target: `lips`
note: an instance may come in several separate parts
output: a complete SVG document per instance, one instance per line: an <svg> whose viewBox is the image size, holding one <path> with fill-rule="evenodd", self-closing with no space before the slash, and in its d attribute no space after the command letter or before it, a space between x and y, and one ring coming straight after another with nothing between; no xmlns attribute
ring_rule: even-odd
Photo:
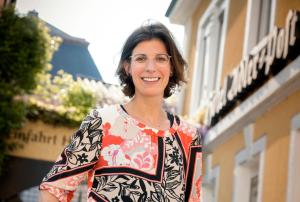
<svg viewBox="0 0 300 202"><path fill-rule="evenodd" d="M154 82L159 80L161 78L159 77L142 77L142 79L143 81Z"/></svg>

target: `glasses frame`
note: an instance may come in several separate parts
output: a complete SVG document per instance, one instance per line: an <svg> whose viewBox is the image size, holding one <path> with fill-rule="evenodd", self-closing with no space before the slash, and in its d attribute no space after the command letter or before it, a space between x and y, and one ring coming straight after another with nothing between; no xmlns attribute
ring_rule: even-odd
<svg viewBox="0 0 300 202"><path fill-rule="evenodd" d="M171 64L170 63L170 61L172 56L171 56L167 54L161 53L163 54L157 54L156 53L155 58L160 55L163 55L168 57L168 61L165 65ZM146 56L147 60L148 58L149 57L145 54L137 54L129 56L131 63L132 61L132 59L136 56L140 56L138 55L142 56ZM155 64L159 66L161 66L161 64L157 63L155 59L154 60ZM138 63L137 61L137 64L141 65L145 65L145 63Z"/></svg>

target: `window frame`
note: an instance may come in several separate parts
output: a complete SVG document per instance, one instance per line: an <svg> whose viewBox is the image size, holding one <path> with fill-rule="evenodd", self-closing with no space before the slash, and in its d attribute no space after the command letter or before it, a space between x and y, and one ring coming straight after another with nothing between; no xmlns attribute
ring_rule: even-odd
<svg viewBox="0 0 300 202"><path fill-rule="evenodd" d="M220 87L222 69L223 63L225 42L227 29L229 8L230 0L213 0L210 4L198 23L196 56L194 70L192 88L192 97L190 105L189 114L193 116L198 111L200 106L205 105L205 102L208 102L208 100L203 100L203 85L205 70L205 66L203 58L205 57L205 52L203 44L203 39L204 39L207 26L211 21L214 17L218 17L223 14L223 21L221 29L219 30L220 36L220 41L219 46L216 41L213 41L212 49L218 46L219 50L215 51L215 52L219 60L211 59L214 63L215 68L214 71L209 71L208 73L210 78L215 78L216 80L214 84L214 91ZM209 99L209 97L212 92L207 92L209 93L207 99Z"/></svg>
<svg viewBox="0 0 300 202"><path fill-rule="evenodd" d="M264 3L264 0L248 0L247 3L247 10L245 28L244 40L243 49L243 55L244 57L248 55L255 46L259 44L260 41L254 42L252 41L257 40L253 38L256 37L258 33L258 15L254 13L259 11L257 10L260 10L259 6L262 5L258 2L263 1ZM266 22L260 22L265 24L268 23L269 25L269 32L272 31L272 30L275 25L276 5L276 0L269 0L271 1L270 14L270 23ZM254 35L253 31L254 32L256 33ZM256 44L251 44L254 43Z"/></svg>
<svg viewBox="0 0 300 202"><path fill-rule="evenodd" d="M300 179L299 174L297 175L297 170L299 173L300 164L299 160L300 158L297 150L299 150L300 146L300 113L299 113L293 117L291 121L290 145L289 150L288 171L288 177L287 188L286 201L289 202L295 202L299 200L299 199L296 195L300 195L297 191L300 187L300 182L296 179Z"/></svg>
<svg viewBox="0 0 300 202"><path fill-rule="evenodd" d="M218 200L219 183L220 173L220 167L221 166L217 165L212 168L211 169L212 159L212 154L208 154L205 159L206 165L206 175L204 176L202 186L203 190L202 194L203 196L202 200L206 202L217 202ZM207 194L209 194L208 198L206 198ZM214 198L211 196L212 194L214 197Z"/></svg>
<svg viewBox="0 0 300 202"><path fill-rule="evenodd" d="M258 175L258 189L257 202L262 202L263 183L264 167L264 161L266 142L267 140L266 135L264 135L254 142L252 142L253 138L254 124L250 124L244 128L244 137L246 148L237 153L235 157L235 168L233 178L233 202L245 201L244 200L245 197L249 202L250 198L250 184L243 185L242 187L241 183L246 181L245 175L250 183L251 176ZM243 177L242 181L239 177Z"/></svg>

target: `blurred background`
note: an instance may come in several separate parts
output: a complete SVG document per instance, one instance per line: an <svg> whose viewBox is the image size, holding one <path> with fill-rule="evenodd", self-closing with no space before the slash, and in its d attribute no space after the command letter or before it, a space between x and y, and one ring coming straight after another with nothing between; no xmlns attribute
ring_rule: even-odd
<svg viewBox="0 0 300 202"><path fill-rule="evenodd" d="M94 107L123 103L129 100L123 94L114 73L117 67L121 47L130 33L139 26L152 20L162 22L171 30L188 64L187 75L189 82L164 102L165 108L200 126L204 141L203 159L202 198L204 202L300 202L300 23L300 0L190 0L138 1L132 0L107 2L103 1L89 0L84 2L77 0L44 1L36 0L0 0L0 201L37 202L38 186L42 179L80 124L81 120ZM83 182L76 192L73 201L86 201L86 186Z"/></svg>

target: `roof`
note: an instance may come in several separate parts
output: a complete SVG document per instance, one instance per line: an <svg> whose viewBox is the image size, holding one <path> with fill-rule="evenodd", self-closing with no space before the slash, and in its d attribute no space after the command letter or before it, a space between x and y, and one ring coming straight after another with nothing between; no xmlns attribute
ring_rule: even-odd
<svg viewBox="0 0 300 202"><path fill-rule="evenodd" d="M101 81L103 80L86 46L81 45L83 44L73 43L63 42L60 46L58 50L54 54L51 63L53 67L51 71L51 73L55 74L58 70L62 69L66 72L72 74L73 78L77 78L78 76L84 78L95 79L93 80Z"/></svg>
<svg viewBox="0 0 300 202"><path fill-rule="evenodd" d="M79 77L93 79L99 81L103 81L102 77L88 49L89 44L85 39L74 37L66 33L54 26L46 22L45 22L50 31L50 36L59 36L63 41L60 46L58 50L54 54L51 63L53 67L51 71L52 74L56 74L58 70L62 69L66 72L72 74L73 78Z"/></svg>

